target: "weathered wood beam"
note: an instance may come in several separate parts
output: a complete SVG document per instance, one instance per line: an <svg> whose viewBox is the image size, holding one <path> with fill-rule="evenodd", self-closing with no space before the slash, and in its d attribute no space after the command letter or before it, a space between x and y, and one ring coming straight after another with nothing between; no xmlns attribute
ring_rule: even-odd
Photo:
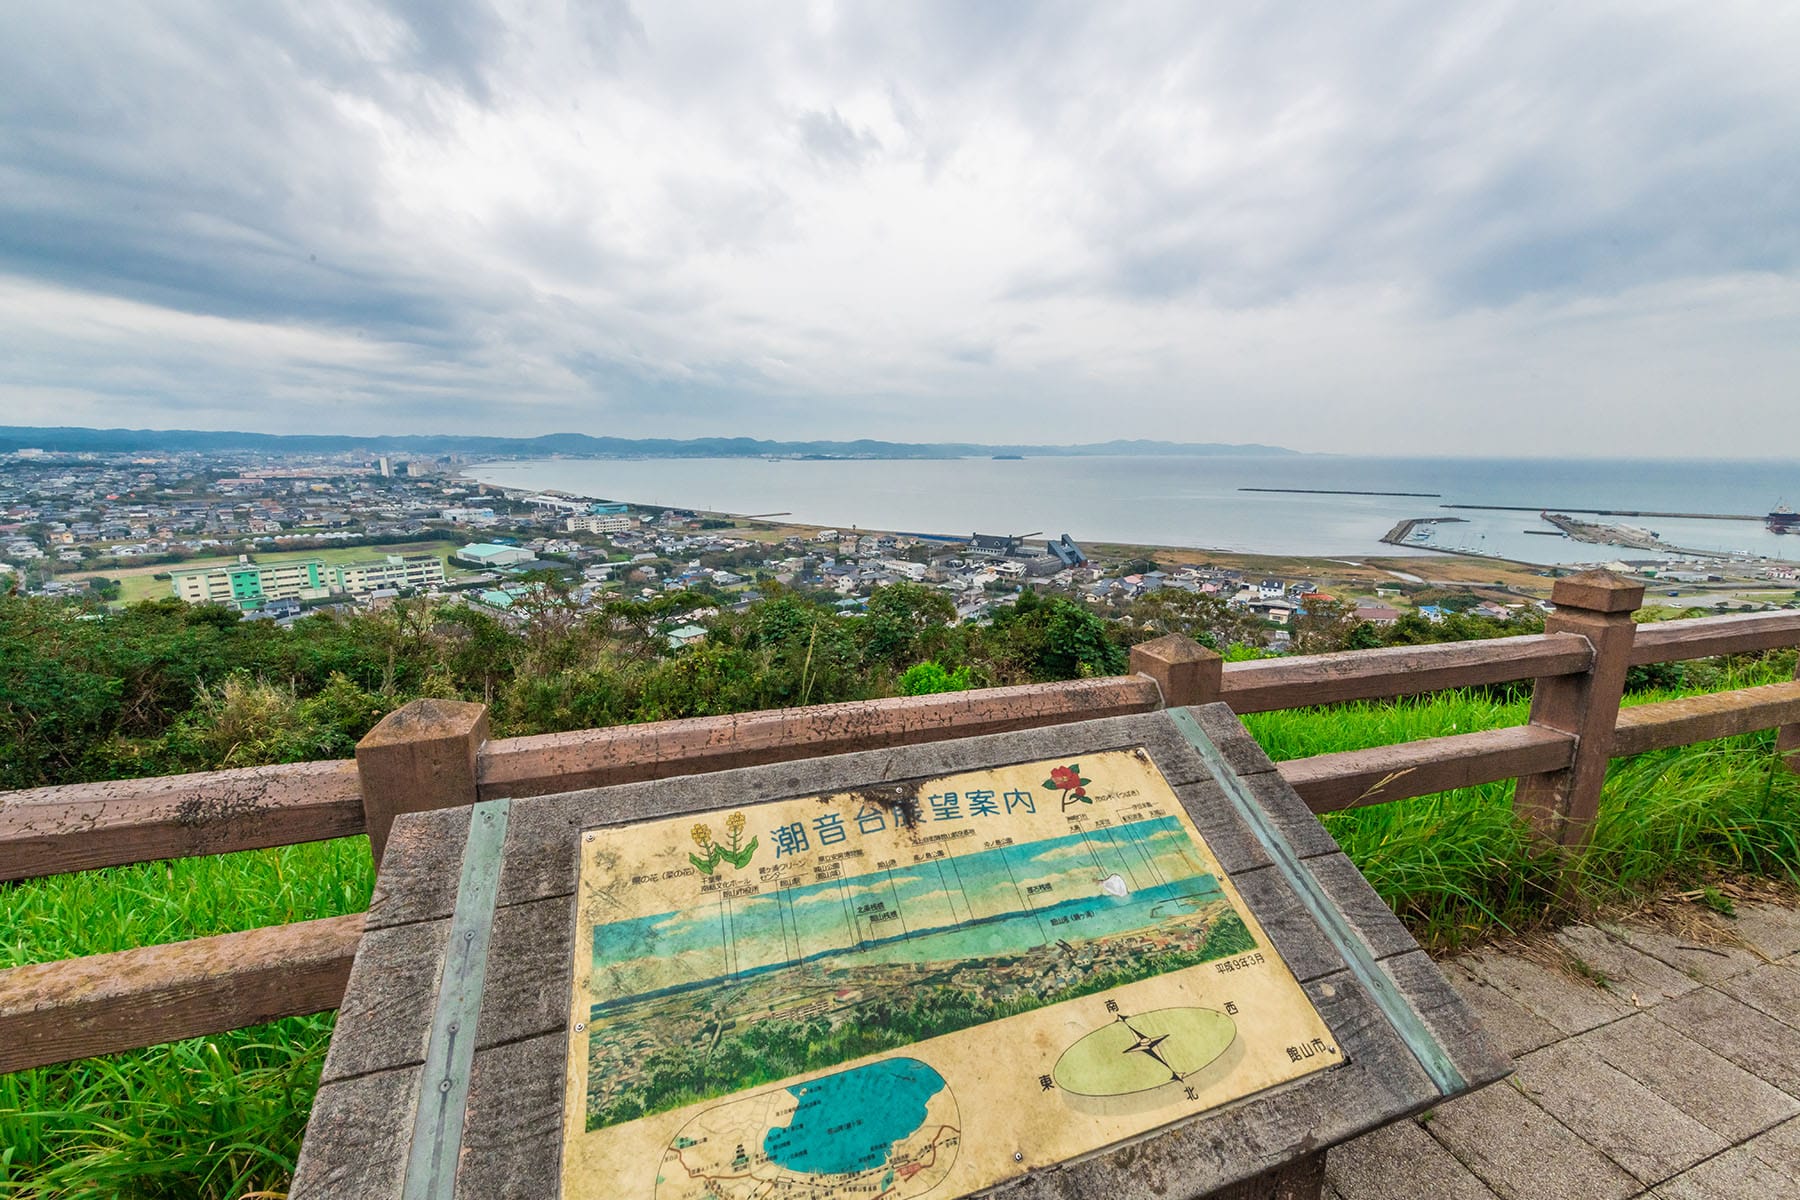
<svg viewBox="0 0 1800 1200"><path fill-rule="evenodd" d="M1278 764L1278 771L1316 813L1335 811L1566 768L1573 760L1574 738L1557 731L1527 725L1291 760Z"/></svg>
<svg viewBox="0 0 1800 1200"><path fill-rule="evenodd" d="M1782 724L1777 730L1777 749L1788 769L1796 773L1800 773L1800 722ZM1795 680L1800 682L1800 660L1796 661Z"/></svg>
<svg viewBox="0 0 1800 1200"><path fill-rule="evenodd" d="M1800 612L1774 612L1697 618L1648 623L1637 627L1630 662L1636 666L1738 653L1748 653L1800 645Z"/></svg>
<svg viewBox="0 0 1800 1200"><path fill-rule="evenodd" d="M355 753L365 822L373 860L379 869L392 821L399 814L467 805L475 803L478 759L490 726L485 704L428 698L414 700L389 713L359 741Z"/></svg>
<svg viewBox="0 0 1800 1200"><path fill-rule="evenodd" d="M1481 641L1398 647L1282 659L1258 660L1225 664L1220 698L1240 714L1406 695L1519 680L1579 674L1588 670L1594 657L1587 639L1575 634L1557 633Z"/></svg>
<svg viewBox="0 0 1800 1200"><path fill-rule="evenodd" d="M1587 845L1598 809L1634 639L1633 613L1640 607L1645 588L1606 570L1593 570L1557 579L1551 593L1556 610L1545 623L1548 632L1582 636L1595 650L1591 668L1584 673L1539 680L1533 690L1530 724L1572 735L1576 740L1576 754L1566 769L1521 776L1514 794L1515 807L1545 844L1580 850Z"/></svg>
<svg viewBox="0 0 1800 1200"><path fill-rule="evenodd" d="M1800 680L1719 693L1700 695L1621 709L1614 736L1612 754L1619 756L1706 741L1800 722Z"/></svg>
<svg viewBox="0 0 1800 1200"><path fill-rule="evenodd" d="M364 832L364 821L355 763L347 759L131 780L56 786L0 794L0 881L179 857L223 853L335 838Z"/></svg>
<svg viewBox="0 0 1800 1200"><path fill-rule="evenodd" d="M1125 676L747 713L489 741L481 754L478 791L482 799L528 796L605 785L694 774L864 750L887 748L1152 711L1162 704L1157 684L1149 677Z"/></svg>
<svg viewBox="0 0 1800 1200"><path fill-rule="evenodd" d="M0 970L0 1074L252 1026L272 1020L336 1008L341 1001L365 917L360 913L92 956Z"/></svg>

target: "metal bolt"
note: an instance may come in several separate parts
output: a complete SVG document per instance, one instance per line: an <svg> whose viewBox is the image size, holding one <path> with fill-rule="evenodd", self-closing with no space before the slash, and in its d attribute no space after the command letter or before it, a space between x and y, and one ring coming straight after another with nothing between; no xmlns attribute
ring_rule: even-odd
<svg viewBox="0 0 1800 1200"><path fill-rule="evenodd" d="M586 1024L577 1022L574 1027L574 1031L577 1033L583 1032Z"/></svg>
<svg viewBox="0 0 1800 1200"><path fill-rule="evenodd" d="M1022 1162L1023 1156L1022 1152L1015 1151L1014 1158L1015 1162Z"/></svg>

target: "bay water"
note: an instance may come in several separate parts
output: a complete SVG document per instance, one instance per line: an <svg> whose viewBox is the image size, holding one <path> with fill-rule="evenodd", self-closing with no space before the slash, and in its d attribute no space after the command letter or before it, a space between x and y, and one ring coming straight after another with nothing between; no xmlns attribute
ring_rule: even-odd
<svg viewBox="0 0 1800 1200"><path fill-rule="evenodd" d="M1760 516L1784 500L1800 504L1800 461L1477 459L1284 455L1276 456L1156 456L846 460L762 459L546 459L484 463L464 470L468 477L508 488L556 490L598 499L754 515L777 514L800 524L939 535L1068 533L1077 540L1332 558L1429 554L1424 548L1383 546L1381 536L1407 518L1462 517L1464 522L1429 526L1430 544L1541 564L1588 563L1653 555L1525 532L1551 530L1537 512L1609 509ZM1654 529L1667 545L1800 560L1800 536L1769 534L1760 521L1613 517L1599 519ZM1428 494L1409 496L1250 491L1248 487ZM1530 511L1502 512L1450 508L1445 505L1512 505Z"/></svg>

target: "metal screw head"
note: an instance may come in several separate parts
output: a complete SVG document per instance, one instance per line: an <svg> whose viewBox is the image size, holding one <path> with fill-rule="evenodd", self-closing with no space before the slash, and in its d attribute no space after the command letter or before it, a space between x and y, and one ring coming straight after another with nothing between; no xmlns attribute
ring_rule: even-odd
<svg viewBox="0 0 1800 1200"><path fill-rule="evenodd" d="M574 1032L579 1033L584 1031L585 1027L585 1023L579 1023L579 1022L574 1025Z"/></svg>
<svg viewBox="0 0 1800 1200"><path fill-rule="evenodd" d="M1022 1162L1023 1156L1022 1152L1015 1151L1014 1158L1015 1162Z"/></svg>

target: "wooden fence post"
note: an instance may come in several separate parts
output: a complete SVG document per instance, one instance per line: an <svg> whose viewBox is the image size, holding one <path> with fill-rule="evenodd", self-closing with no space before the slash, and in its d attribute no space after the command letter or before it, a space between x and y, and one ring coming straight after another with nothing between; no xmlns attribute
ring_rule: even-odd
<svg viewBox="0 0 1800 1200"><path fill-rule="evenodd" d="M1165 707L1185 707L1217 701L1221 692L1223 660L1218 653L1181 634L1168 635L1130 647L1130 671L1147 676L1158 684Z"/></svg>
<svg viewBox="0 0 1800 1200"><path fill-rule="evenodd" d="M1546 621L1546 633L1567 632L1585 635L1594 648L1594 660L1589 673L1540 679L1534 685L1530 723L1573 735L1576 739L1574 761L1568 769L1520 778L1515 791L1515 807L1531 824L1539 837L1549 844L1579 850L1587 846L1607 771L1635 632L1632 614L1640 607L1645 588L1607 571L1594 570L1556 580L1551 598L1557 609Z"/></svg>
<svg viewBox="0 0 1800 1200"><path fill-rule="evenodd" d="M1789 770L1800 774L1800 724L1790 724L1777 727L1777 749ZM1800 661L1796 662L1795 680L1800 681Z"/></svg>
<svg viewBox="0 0 1800 1200"><path fill-rule="evenodd" d="M421 698L410 702L384 717L357 745L355 753L367 829L374 860L378 868L395 815L473 804L477 797L477 757L489 730L485 704Z"/></svg>

